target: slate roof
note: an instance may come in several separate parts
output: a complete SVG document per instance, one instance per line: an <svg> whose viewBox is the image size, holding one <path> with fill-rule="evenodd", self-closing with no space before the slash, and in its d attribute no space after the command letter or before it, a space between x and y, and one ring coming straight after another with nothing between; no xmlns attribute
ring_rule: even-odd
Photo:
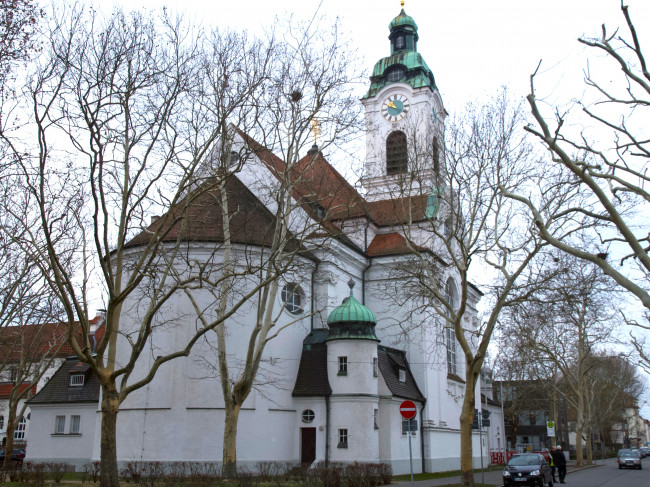
<svg viewBox="0 0 650 487"><path fill-rule="evenodd" d="M329 396L332 392L328 379L327 372L327 350L325 341L328 335L328 329L315 329L303 340L303 349L302 353L295 385L292 394L294 396Z"/></svg>
<svg viewBox="0 0 650 487"><path fill-rule="evenodd" d="M77 403L96 403L99 401L100 385L98 378L93 374L88 365L80 361L75 357L71 357L66 360L45 385L28 403L32 404ZM70 387L70 373L85 373L85 381L83 386Z"/></svg>
<svg viewBox="0 0 650 487"><path fill-rule="evenodd" d="M425 401L425 398L419 389L410 369L405 352L397 349L382 346L378 346L378 358L379 368L386 383L393 396L421 402ZM399 381L399 369L405 370L406 382Z"/></svg>
<svg viewBox="0 0 650 487"><path fill-rule="evenodd" d="M303 343L303 348L297 377L292 396L327 396L332 393L327 374L327 351L325 343L329 333L329 329L317 329L308 334ZM425 400L416 383L406 359L405 352L395 349L382 346L378 346L378 357L379 369L389 389L394 396L421 402ZM406 370L406 382L399 382L399 368Z"/></svg>

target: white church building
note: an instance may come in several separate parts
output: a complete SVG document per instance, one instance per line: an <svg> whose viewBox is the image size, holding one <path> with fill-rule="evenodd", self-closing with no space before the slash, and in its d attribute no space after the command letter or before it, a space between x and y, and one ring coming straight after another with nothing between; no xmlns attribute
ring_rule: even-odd
<svg viewBox="0 0 650 487"><path fill-rule="evenodd" d="M329 225L339 231L327 244L313 248L300 267L282 283L275 312L281 313L277 328L294 321L266 346L263 374L274 379L259 382L244 403L238 420L237 463L252 469L260 461L314 462L325 461L390 463L395 474L409 473L409 440L398 406L408 399L417 405L417 429L411 437L415 472L459 469L460 445L459 419L464 391L464 363L451 330L430 321L430 315L414 312L421 303L416 296L398 306L385 293L393 285L395 267L410 253L403 234L404 220L401 208L408 207L412 225L425 227L441 209L436 198L436 177L444 168L444 126L446 113L432 73L417 49L418 34L416 22L403 11L390 22L390 55L376 62L363 103L365 108L367 151L363 194L354 189L315 148L307 155L315 180L308 190L320 194ZM212 462L221 463L225 411L214 349L207 340L197 343L189 357L178 358L164 365L150 384L128 397L121 407L117 427L117 460ZM79 467L100 457L99 387L87 367L71 358L31 401L28 460L64 461ZM273 168L284 163L277 158L257 156L255 151L228 183L242 212L249 208L256 216L243 223L242 234L250 237L249 245L256 245L256 228L272 223L260 209L263 200L256 192L255 181L275 178ZM191 217L201 238L194 257L201 259L201 249L222 238L218 228L211 226L219 209L204 203ZM175 341L183 343L195 328L178 326L154 336L149 360L153 360L155 347L170 348ZM192 312L181 294L165 308L167 322L180 321ZM229 335L233 363L247 349L249 332ZM471 288L465 327L470 330L476 326L479 289ZM252 326L255 304L242 307L231 319L244 329ZM413 145L428 145L430 157L414 166L406 151ZM452 269L439 278L452 300L460 292ZM337 199L348 202L345 212L333 212L323 191L335 191ZM417 186L405 193L399 181L417 170ZM474 463L480 465L478 431L474 441ZM425 249L434 259L439 247L427 240ZM133 252L138 252L138 236L130 243ZM243 133L237 143L252 144Z"/></svg>

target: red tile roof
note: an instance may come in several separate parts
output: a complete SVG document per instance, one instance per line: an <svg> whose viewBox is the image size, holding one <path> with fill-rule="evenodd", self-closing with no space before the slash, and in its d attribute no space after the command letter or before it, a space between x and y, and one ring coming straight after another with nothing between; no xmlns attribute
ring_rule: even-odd
<svg viewBox="0 0 650 487"><path fill-rule="evenodd" d="M10 393L15 384L9 383L0 384L0 400L4 400L9 399ZM24 383L19 385L18 386L18 392L19 394L31 387L32 388L31 395L35 394L37 389L37 384Z"/></svg>
<svg viewBox="0 0 650 487"><path fill-rule="evenodd" d="M36 361L53 349L59 349L55 352L54 357L63 358L74 354L74 350L67 340L68 334L67 323L63 322L29 325L0 327L0 357L7 358L9 362L17 362L22 353L29 360ZM98 342L106 331L100 315L88 321L91 326L101 324L95 333ZM25 348L21 351L21 342Z"/></svg>
<svg viewBox="0 0 650 487"><path fill-rule="evenodd" d="M370 244L367 250L367 254L372 257L375 256L385 256L390 255L411 253L412 251L407 244L407 240L401 234L395 233L384 234L376 235ZM423 247L415 246L416 250L425 250Z"/></svg>

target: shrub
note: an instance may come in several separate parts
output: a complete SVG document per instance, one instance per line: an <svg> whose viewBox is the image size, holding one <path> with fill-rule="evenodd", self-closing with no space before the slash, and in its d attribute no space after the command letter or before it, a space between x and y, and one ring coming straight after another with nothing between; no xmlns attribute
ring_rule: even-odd
<svg viewBox="0 0 650 487"><path fill-rule="evenodd" d="M65 473L72 470L72 467L68 464L64 463L48 462L44 466L45 471L49 473L49 477L57 484L60 484Z"/></svg>
<svg viewBox="0 0 650 487"><path fill-rule="evenodd" d="M95 461L91 463L84 466L84 471L83 480L85 483L87 475L91 479L94 484L99 480L100 474L100 461Z"/></svg>

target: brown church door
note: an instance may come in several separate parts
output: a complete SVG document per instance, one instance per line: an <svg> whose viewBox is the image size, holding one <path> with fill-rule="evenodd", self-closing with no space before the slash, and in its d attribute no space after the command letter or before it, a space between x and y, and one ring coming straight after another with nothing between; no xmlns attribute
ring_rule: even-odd
<svg viewBox="0 0 650 487"><path fill-rule="evenodd" d="M301 463L306 463L311 464L315 460L316 454L316 428L301 428Z"/></svg>

